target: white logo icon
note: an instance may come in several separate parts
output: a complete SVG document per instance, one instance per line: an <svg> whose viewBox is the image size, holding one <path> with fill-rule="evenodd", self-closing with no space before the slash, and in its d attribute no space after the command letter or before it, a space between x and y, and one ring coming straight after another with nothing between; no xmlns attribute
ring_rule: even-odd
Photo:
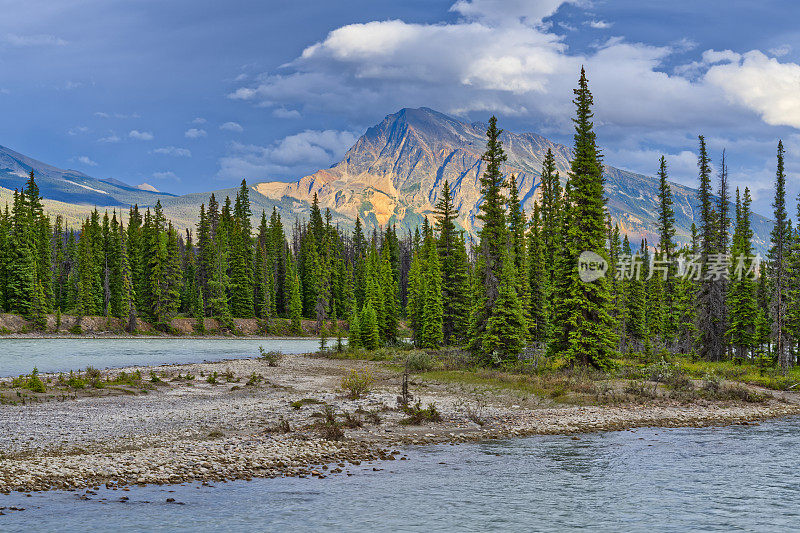
<svg viewBox="0 0 800 533"><path fill-rule="evenodd" d="M592 251L583 251L578 258L578 266L579 276L582 281L588 283L592 282L604 276L608 269L608 263L602 256Z"/></svg>

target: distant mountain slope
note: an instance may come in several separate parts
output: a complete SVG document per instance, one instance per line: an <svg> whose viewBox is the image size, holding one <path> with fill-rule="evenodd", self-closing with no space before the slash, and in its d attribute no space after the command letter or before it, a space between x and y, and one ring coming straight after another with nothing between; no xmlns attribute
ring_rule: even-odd
<svg viewBox="0 0 800 533"><path fill-rule="evenodd" d="M477 179L483 169L486 124L464 122L427 108L400 110L366 131L338 163L293 182L264 182L251 185L252 210L255 218L277 206L288 229L297 218L306 218L315 192L323 209L330 208L336 222L349 228L358 214L369 225L397 224L401 228L413 228L433 213L444 180L450 181L462 228L473 233L479 228L477 216L482 200ZM31 168L35 171L43 197L52 201L53 209L69 211L72 220L84 215L95 207L126 210L133 203L146 208L161 200L166 215L182 228L195 226L201 202L207 204L210 193L195 193L179 196L154 191L142 186L134 187L113 179L99 180L73 170L62 170L0 147L0 201L12 190L23 185ZM656 227L658 181L654 178L605 166L606 190L611 217L630 237L635 246L642 237L657 243ZM534 133L513 133L504 131L501 138L509 158L502 171L516 174L525 210L529 214L539 193L540 171L547 148L552 149L563 180L569 169L570 149ZM672 183L679 241L687 242L698 203L697 190ZM772 223L761 215L753 215L754 245L762 254L766 249ZM214 191L221 204L227 196L235 197L236 188Z"/></svg>
<svg viewBox="0 0 800 533"><path fill-rule="evenodd" d="M63 170L23 155L0 145L0 187L11 190L22 188L31 170L33 170L43 198L71 204L108 207L117 207L126 208L133 204L147 205L154 204L158 199L171 197L175 195L139 189L114 179L100 180L74 170Z"/></svg>
<svg viewBox="0 0 800 533"><path fill-rule="evenodd" d="M427 108L399 110L365 132L339 163L294 182L269 182L256 184L254 189L269 200L284 205L291 203L295 212L308 205L316 192L323 208L328 207L352 220L358 214L368 223L382 225L393 223L414 228L426 215L431 216L444 180L448 180L452 188L455 202L460 211L459 223L473 233L479 222L477 215L482 200L478 178L483 169L481 155L485 148L486 123L469 124ZM609 213L637 245L641 237L652 243L658 241L656 229L658 181L654 178L606 166L604 170ZM537 196L542 162L548 148L552 149L563 180L569 169L570 149L533 133L513 133L504 131L501 137L508 159L503 172L516 175L524 207L529 214ZM688 241L698 202L697 190L672 183L679 241ZM756 215L752 218L756 248L765 249L771 225L763 216Z"/></svg>

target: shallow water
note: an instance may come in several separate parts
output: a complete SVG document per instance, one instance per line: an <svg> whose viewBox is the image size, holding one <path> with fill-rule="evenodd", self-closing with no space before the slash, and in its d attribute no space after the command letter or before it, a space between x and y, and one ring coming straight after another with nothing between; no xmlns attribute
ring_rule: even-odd
<svg viewBox="0 0 800 533"><path fill-rule="evenodd" d="M256 357L259 353L259 345L268 351L275 350L288 354L315 352L319 346L319 340L314 338L300 339L210 339L160 338L156 339L0 339L0 377L15 376L30 372L36 366L40 372L57 372L83 369L90 365L99 368L103 368L176 363L195 363L228 359Z"/></svg>
<svg viewBox="0 0 800 533"><path fill-rule="evenodd" d="M577 441L568 436L547 436L455 446L433 446L408 450L409 461L396 461L349 467L354 476L336 475L323 479L282 479L233 482L209 487L194 485L134 488L130 492L102 490L90 500L79 500L77 492L0 496L0 507L20 505L27 510L0 516L0 531L278 531L563 531L583 528L592 531L787 531L799 528L800 417L751 426L667 429L655 428L581 435ZM130 502L118 503L120 496L129 496ZM169 497L185 505L165 503Z"/></svg>

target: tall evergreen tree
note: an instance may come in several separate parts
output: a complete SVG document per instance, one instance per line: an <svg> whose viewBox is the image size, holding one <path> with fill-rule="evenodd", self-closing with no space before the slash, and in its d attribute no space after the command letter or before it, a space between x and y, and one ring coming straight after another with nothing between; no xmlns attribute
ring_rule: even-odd
<svg viewBox="0 0 800 533"><path fill-rule="evenodd" d="M719 214L714 210L711 189L711 164L706 148L705 137L699 135L700 149L698 162L700 182L699 194L701 223L700 230L700 247L701 277L697 299L698 330L700 338L699 354L702 358L713 361L722 360L724 348L724 324L721 314L721 310L724 303L721 280L711 271L712 263L719 260Z"/></svg>
<svg viewBox="0 0 800 533"><path fill-rule="evenodd" d="M666 341L671 342L677 333L677 320L675 307L676 293L676 272L675 268L676 250L674 239L676 232L672 193L668 180L666 158L662 155L659 161L659 191L658 195L659 209L657 229L659 235L658 258L667 266L666 276L662 278L664 320L664 335Z"/></svg>
<svg viewBox="0 0 800 533"><path fill-rule="evenodd" d="M738 187L736 193L736 223L731 251L734 263L734 268L732 273L730 289L727 295L727 307L730 318L727 333L729 341L733 347L735 357L740 360L745 359L756 344L757 338L756 326L758 318L756 295L755 273L750 271L754 270L751 241L753 235L750 223L750 209L751 201L749 189L745 188L743 201L740 197Z"/></svg>
<svg viewBox="0 0 800 533"><path fill-rule="evenodd" d="M786 324L787 302L789 287L788 256L790 248L791 228L787 213L785 202L785 192L784 147L780 140L777 149L776 192L773 204L774 212L774 223L771 235L771 245L768 258L769 272L772 283L772 292L770 302L770 312L772 320L772 335L778 362L782 371L786 372L790 365L789 336Z"/></svg>
<svg viewBox="0 0 800 533"><path fill-rule="evenodd" d="M437 214L436 226L439 236L437 241L438 253L441 264L442 283L441 300L447 304L444 306L442 319L443 341L447 344L455 343L464 339L469 320L470 303L469 298L469 266L464 242L456 228L455 222L459 213L454 205L449 184L446 179L436 206Z"/></svg>
<svg viewBox="0 0 800 533"><path fill-rule="evenodd" d="M608 261L606 245L604 182L601 156L593 129L591 105L593 101L585 72L582 67L578 88L574 90L576 111L573 156L570 169L568 199L569 223L563 227L566 229L563 255L560 259L558 275L563 278L555 297L561 299L563 307L559 317L556 347L561 347L567 359L576 363L603 369L611 368L616 344L614 321L610 313L611 298L607 277L603 276L593 282L581 282L578 271L578 259L582 252L593 252Z"/></svg>

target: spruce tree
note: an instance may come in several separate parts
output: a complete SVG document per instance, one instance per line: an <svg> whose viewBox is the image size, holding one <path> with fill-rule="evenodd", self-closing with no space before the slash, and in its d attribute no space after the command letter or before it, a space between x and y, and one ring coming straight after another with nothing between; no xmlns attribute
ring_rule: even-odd
<svg viewBox="0 0 800 533"><path fill-rule="evenodd" d="M424 299L420 340L420 346L433 349L443 343L443 312L442 289L442 277L438 251L433 241L433 237L428 237L430 243L427 247L427 255L423 274L424 280Z"/></svg>
<svg viewBox="0 0 800 533"><path fill-rule="evenodd" d="M287 266L287 280L289 283L288 297L289 295L288 311L288 316L291 322L291 328L294 333L302 333L301 318L302 320L302 305L300 280L293 263L290 257Z"/></svg>
<svg viewBox="0 0 800 533"><path fill-rule="evenodd" d="M546 342L549 330L549 304L550 292L549 265L545 265L545 255L542 230L543 222L538 202L534 207L530 223L530 231L528 239L528 274L530 290L530 299L529 303L530 315L530 336L533 341L539 343Z"/></svg>
<svg viewBox="0 0 800 533"><path fill-rule="evenodd" d="M776 192L773 204L774 212L774 223L771 235L771 246L768 257L768 267L772 285L772 292L770 302L770 312L772 320L772 336L779 365L783 373L787 372L790 365L789 337L786 325L787 301L789 289L788 255L790 248L791 231L785 204L785 195L784 146L779 140L777 151Z"/></svg>
<svg viewBox="0 0 800 533"><path fill-rule="evenodd" d="M484 352L490 356L494 364L514 364L525 345L525 335L527 323L520 300L517 296L515 278L512 258L507 258L503 263L504 269L496 303L497 311L489 318L484 336L482 348Z"/></svg>
<svg viewBox="0 0 800 533"><path fill-rule="evenodd" d="M507 157L503 149L496 117L491 116L487 130L487 147L482 157L485 167L480 179L480 190L483 196L478 217L484 224L480 232L480 248L476 271L483 285L483 292L474 304L471 322L471 335L470 346L473 351L483 351L483 361L490 363L495 363L490 353L486 353L484 339L490 319L495 315L504 312L495 305L501 288L509 282L503 278L504 273L513 273L513 269L504 268L503 259L514 260L506 253L509 242L509 231L506 221L505 198L503 191L507 184L501 168ZM513 295L504 295L508 297L519 297L515 289ZM501 343L506 341L500 338Z"/></svg>
<svg viewBox="0 0 800 533"><path fill-rule="evenodd" d="M372 306L371 302L367 302L362 311L359 323L360 325L360 337L363 347L368 350L374 350L378 348L380 344L380 335L376 311Z"/></svg>
<svg viewBox="0 0 800 533"><path fill-rule="evenodd" d="M718 214L713 207L710 178L711 174L711 164L706 148L705 137L699 135L700 149L698 162L700 182L699 188L701 225L700 230L700 246L701 278L697 301L698 328L700 345L699 354L702 358L713 361L722 360L724 345L724 324L720 314L723 303L722 286L719 279L714 279L709 270L712 261L719 257L719 235Z"/></svg>
<svg viewBox="0 0 800 533"><path fill-rule="evenodd" d="M729 341L733 347L735 357L739 360L744 360L756 345L758 313L756 298L756 285L754 277L751 240L753 235L750 225L750 207L751 201L749 189L745 188L744 197L741 201L738 187L736 193L736 223L732 245L733 269L729 290L727 296L727 308L729 312L730 319L727 333Z"/></svg>
<svg viewBox="0 0 800 533"><path fill-rule="evenodd" d="M674 237L676 233L672 193L668 180L666 158L662 155L659 161L659 191L658 195L659 207L657 230L659 235L658 258L667 265L666 280L662 276L663 285L664 335L668 343L674 340L676 334L677 319L675 307L676 293L676 275L675 264L676 258Z"/></svg>
<svg viewBox="0 0 800 533"><path fill-rule="evenodd" d="M576 111L573 156L569 178L568 207L569 212L568 223L562 227L566 230L564 248L559 263L559 276L563 278L555 297L562 299L563 308L558 319L560 345L564 347L563 355L571 362L603 369L611 368L617 342L614 329L614 321L610 313L611 296L606 275L592 282L582 282L578 275L578 258L582 252L593 252L608 261L606 245L604 181L601 157L593 129L591 106L594 102L583 67L578 88L574 90Z"/></svg>
<svg viewBox="0 0 800 533"><path fill-rule="evenodd" d="M351 349L355 349L361 347L360 320L358 311L354 308L350 316L348 326L348 347Z"/></svg>
<svg viewBox="0 0 800 533"><path fill-rule="evenodd" d="M527 275L528 267L526 232L526 216L520 198L515 176L512 174L509 181L509 190L508 209L510 248L513 261L513 271L517 285L517 294L523 309L528 325L530 321L530 280ZM526 326L526 336L530 326Z"/></svg>
<svg viewBox="0 0 800 533"><path fill-rule="evenodd" d="M441 300L445 303L442 320L443 338L444 343L448 344L455 343L464 339L469 321L470 304L469 297L469 266L464 242L455 224L458 215L458 211L453 203L449 182L445 180L440 197L436 205L437 215L436 226L439 236L437 243L439 258L441 262L442 284Z"/></svg>

